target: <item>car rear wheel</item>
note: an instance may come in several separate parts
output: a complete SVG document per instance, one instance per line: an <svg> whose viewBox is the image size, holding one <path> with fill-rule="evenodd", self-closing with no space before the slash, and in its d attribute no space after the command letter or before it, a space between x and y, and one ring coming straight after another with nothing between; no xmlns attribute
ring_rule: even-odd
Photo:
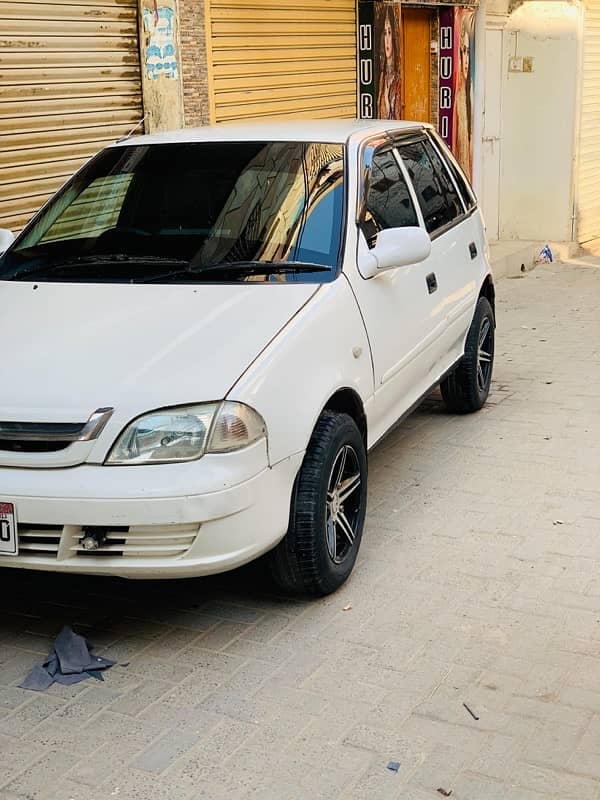
<svg viewBox="0 0 600 800"><path fill-rule="evenodd" d="M470 328L467 335L463 359L457 367L440 385L442 395L448 410L457 413L469 413L479 410L485 403L489 394L493 369L495 332L494 314L489 301L484 297L480 297L478 301Z"/></svg>
<svg viewBox="0 0 600 800"><path fill-rule="evenodd" d="M366 509L367 483L367 460L365 444L356 424L349 415L325 410L315 426L293 493L289 529L283 540L270 555L270 571L277 585L286 592L311 596L322 596L337 590L348 578L354 566L360 545Z"/></svg>

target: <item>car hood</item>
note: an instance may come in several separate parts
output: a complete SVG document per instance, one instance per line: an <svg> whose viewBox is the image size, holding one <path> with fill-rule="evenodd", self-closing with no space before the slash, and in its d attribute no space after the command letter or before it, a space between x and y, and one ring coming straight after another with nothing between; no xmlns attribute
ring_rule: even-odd
<svg viewBox="0 0 600 800"><path fill-rule="evenodd" d="M130 285L0 282L0 326L2 385L0 396L0 421L82 422L97 408L114 407L114 419L126 420L159 407L222 399L253 360L319 288L316 284L254 283L192 286Z"/></svg>

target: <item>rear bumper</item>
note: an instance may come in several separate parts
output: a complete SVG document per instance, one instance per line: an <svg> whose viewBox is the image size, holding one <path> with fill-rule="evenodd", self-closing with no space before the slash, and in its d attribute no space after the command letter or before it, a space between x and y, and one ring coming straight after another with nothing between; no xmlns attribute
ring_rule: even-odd
<svg viewBox="0 0 600 800"><path fill-rule="evenodd" d="M253 460L262 466L255 474L231 485L232 476L225 473L236 457L223 457L220 462L200 461L193 465L172 465L144 467L99 467L87 465L66 470L0 470L1 486L0 502L11 502L15 504L19 534L19 555L0 557L0 566L136 578L164 578L200 576L229 570L248 562L275 546L287 531L293 483L302 461L302 453L267 468L260 453L245 454L247 472ZM105 529L106 535L98 551L84 554L80 541L88 525ZM33 484L39 490L43 485L45 494L32 494L27 488Z"/></svg>

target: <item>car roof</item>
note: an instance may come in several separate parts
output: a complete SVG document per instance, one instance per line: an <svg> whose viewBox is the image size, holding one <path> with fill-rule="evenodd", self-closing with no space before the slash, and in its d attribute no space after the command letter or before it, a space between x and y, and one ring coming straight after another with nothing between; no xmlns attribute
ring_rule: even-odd
<svg viewBox="0 0 600 800"><path fill-rule="evenodd" d="M362 140L378 133L416 128L431 128L431 125L421 122L377 120L359 120L353 119L303 120L275 120L255 122L230 123L194 128L188 128L139 136L125 137L112 145L182 143L218 141L301 141L312 142L345 143L351 139Z"/></svg>

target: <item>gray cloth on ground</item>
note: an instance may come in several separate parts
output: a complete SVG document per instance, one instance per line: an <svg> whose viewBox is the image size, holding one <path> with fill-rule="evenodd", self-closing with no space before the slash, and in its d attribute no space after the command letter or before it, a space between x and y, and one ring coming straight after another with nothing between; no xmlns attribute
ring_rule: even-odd
<svg viewBox="0 0 600 800"><path fill-rule="evenodd" d="M92 678L103 681L103 671L116 663L114 661L91 654L89 644L86 639L73 631L69 626L65 626L56 638L53 649L42 664L36 664L21 684L20 688L38 691L45 691L55 682L64 685L72 685L87 679Z"/></svg>

